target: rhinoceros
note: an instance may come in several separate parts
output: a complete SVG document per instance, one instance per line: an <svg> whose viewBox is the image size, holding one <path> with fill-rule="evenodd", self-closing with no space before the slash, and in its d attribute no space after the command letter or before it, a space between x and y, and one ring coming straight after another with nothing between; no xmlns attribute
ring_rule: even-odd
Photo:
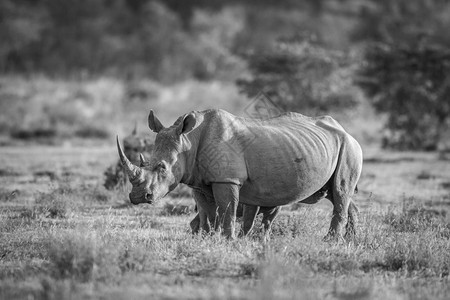
<svg viewBox="0 0 450 300"><path fill-rule="evenodd" d="M336 239L346 234L355 234L358 210L352 199L362 170L362 150L358 143L339 123L329 116L315 117L308 117L298 113L288 112L272 118L264 119L242 118L220 109L213 109L202 111L193 111L178 118L172 126L165 128L151 110L148 119L149 128L157 133L151 160L142 167L135 166L125 157L117 138L117 144L120 158L129 176L132 187L129 197L132 204L151 203L159 200L180 183L186 184L197 191L197 202L199 206L201 223L205 223L205 218L217 224L224 235L230 238L235 238L235 221L238 202L252 206L274 207L286 205L298 201L311 204L326 196L333 204L333 213L329 230L324 239Z"/></svg>

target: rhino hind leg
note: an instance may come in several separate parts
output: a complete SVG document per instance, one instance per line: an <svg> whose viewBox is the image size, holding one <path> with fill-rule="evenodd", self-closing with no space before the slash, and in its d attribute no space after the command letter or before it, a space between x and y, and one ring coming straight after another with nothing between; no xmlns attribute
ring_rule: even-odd
<svg viewBox="0 0 450 300"><path fill-rule="evenodd" d="M247 236L251 231L254 225L255 218L258 213L260 209L260 206L246 205L244 203L243 208L243 220L242 229L239 235L240 236Z"/></svg>
<svg viewBox="0 0 450 300"><path fill-rule="evenodd" d="M275 218L276 218L280 211L281 207L279 206L277 207L267 207L261 208L262 214L263 212L263 217L262 222L265 233L265 237L269 235L271 231L271 227Z"/></svg>
<svg viewBox="0 0 450 300"><path fill-rule="evenodd" d="M272 225L274 220L279 213L281 207L264 207L247 205L243 205L243 224L242 229L239 236L245 236L249 234L253 228L256 215L261 214L263 215L262 222L265 238L270 234Z"/></svg>
<svg viewBox="0 0 450 300"><path fill-rule="evenodd" d="M346 226L346 232L344 238L348 241L352 240L356 237L357 233L358 215L359 212L357 207L354 201L352 200L349 205L348 214L348 218Z"/></svg>
<svg viewBox="0 0 450 300"><path fill-rule="evenodd" d="M357 230L356 230L358 222L358 217L359 211L356 204L352 198L349 203L347 221L345 228L345 232L344 239L348 241L349 241L355 238L357 234ZM333 193L329 193L323 198L329 199L332 204L334 205ZM331 236L327 235L324 239L325 240L330 240ZM357 188L355 188L355 193L357 193Z"/></svg>
<svg viewBox="0 0 450 300"><path fill-rule="evenodd" d="M350 237L356 233L356 227L358 211L352 199L361 172L362 160L362 156L361 149L355 141L347 138L344 142L341 148L336 169L333 178L332 194L333 210L333 214L329 230L324 239L327 240L337 240L344 237L344 230L347 232L346 237Z"/></svg>

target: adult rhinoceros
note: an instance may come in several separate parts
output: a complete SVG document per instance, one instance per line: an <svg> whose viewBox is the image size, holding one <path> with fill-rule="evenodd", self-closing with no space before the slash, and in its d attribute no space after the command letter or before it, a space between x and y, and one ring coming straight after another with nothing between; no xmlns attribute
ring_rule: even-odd
<svg viewBox="0 0 450 300"><path fill-rule="evenodd" d="M330 239L342 236L346 224L346 233L354 233L357 219L357 209L352 199L362 168L362 151L356 140L352 137L332 118L328 116L313 118L296 113L285 113L273 118L263 120L242 118L233 115L223 110L208 110L204 111L194 111L178 118L172 126L165 128L151 110L148 118L149 128L157 133L151 160L143 167L137 167L130 162L123 153L118 142L119 155L127 171L133 186L129 197L133 204L144 203L152 203L163 197L180 183L184 183L198 191L196 199L201 210L200 217L218 221L227 237L234 237L237 202L253 206L275 207L298 201L314 203L323 197L330 199L334 207L330 228L325 238Z"/></svg>

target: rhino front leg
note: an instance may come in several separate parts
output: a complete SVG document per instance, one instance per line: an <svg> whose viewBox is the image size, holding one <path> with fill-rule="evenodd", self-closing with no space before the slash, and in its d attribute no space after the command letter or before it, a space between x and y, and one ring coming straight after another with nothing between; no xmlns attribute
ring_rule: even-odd
<svg viewBox="0 0 450 300"><path fill-rule="evenodd" d="M191 222L191 228L194 234L197 226L198 226L197 233L200 229L208 233L211 231L211 224L215 217L216 209L216 205L212 196L208 196L210 194L200 190L193 190L193 197L197 204L198 213L196 217Z"/></svg>
<svg viewBox="0 0 450 300"><path fill-rule="evenodd" d="M233 239L235 238L235 233L236 213L239 197L239 186L235 184L223 183L213 183L212 187L214 198L218 207L217 212L216 225L223 228L223 234L227 237Z"/></svg>
<svg viewBox="0 0 450 300"><path fill-rule="evenodd" d="M192 234L196 234L200 232L201 229L204 233L209 233L211 230L211 223L206 213L199 206L197 215L194 218L190 223Z"/></svg>

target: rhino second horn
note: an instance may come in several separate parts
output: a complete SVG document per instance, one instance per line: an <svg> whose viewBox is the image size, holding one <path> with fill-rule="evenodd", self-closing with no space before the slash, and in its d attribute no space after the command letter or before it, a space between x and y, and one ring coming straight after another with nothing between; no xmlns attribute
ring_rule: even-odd
<svg viewBox="0 0 450 300"><path fill-rule="evenodd" d="M140 160L140 167L144 167L145 163L145 158L142 153L139 154Z"/></svg>
<svg viewBox="0 0 450 300"><path fill-rule="evenodd" d="M129 178L132 183L139 179L140 178L142 174L142 170L138 167L131 163L124 153L122 149L119 141L119 137L117 136L116 138L119 155L121 162L125 169Z"/></svg>

